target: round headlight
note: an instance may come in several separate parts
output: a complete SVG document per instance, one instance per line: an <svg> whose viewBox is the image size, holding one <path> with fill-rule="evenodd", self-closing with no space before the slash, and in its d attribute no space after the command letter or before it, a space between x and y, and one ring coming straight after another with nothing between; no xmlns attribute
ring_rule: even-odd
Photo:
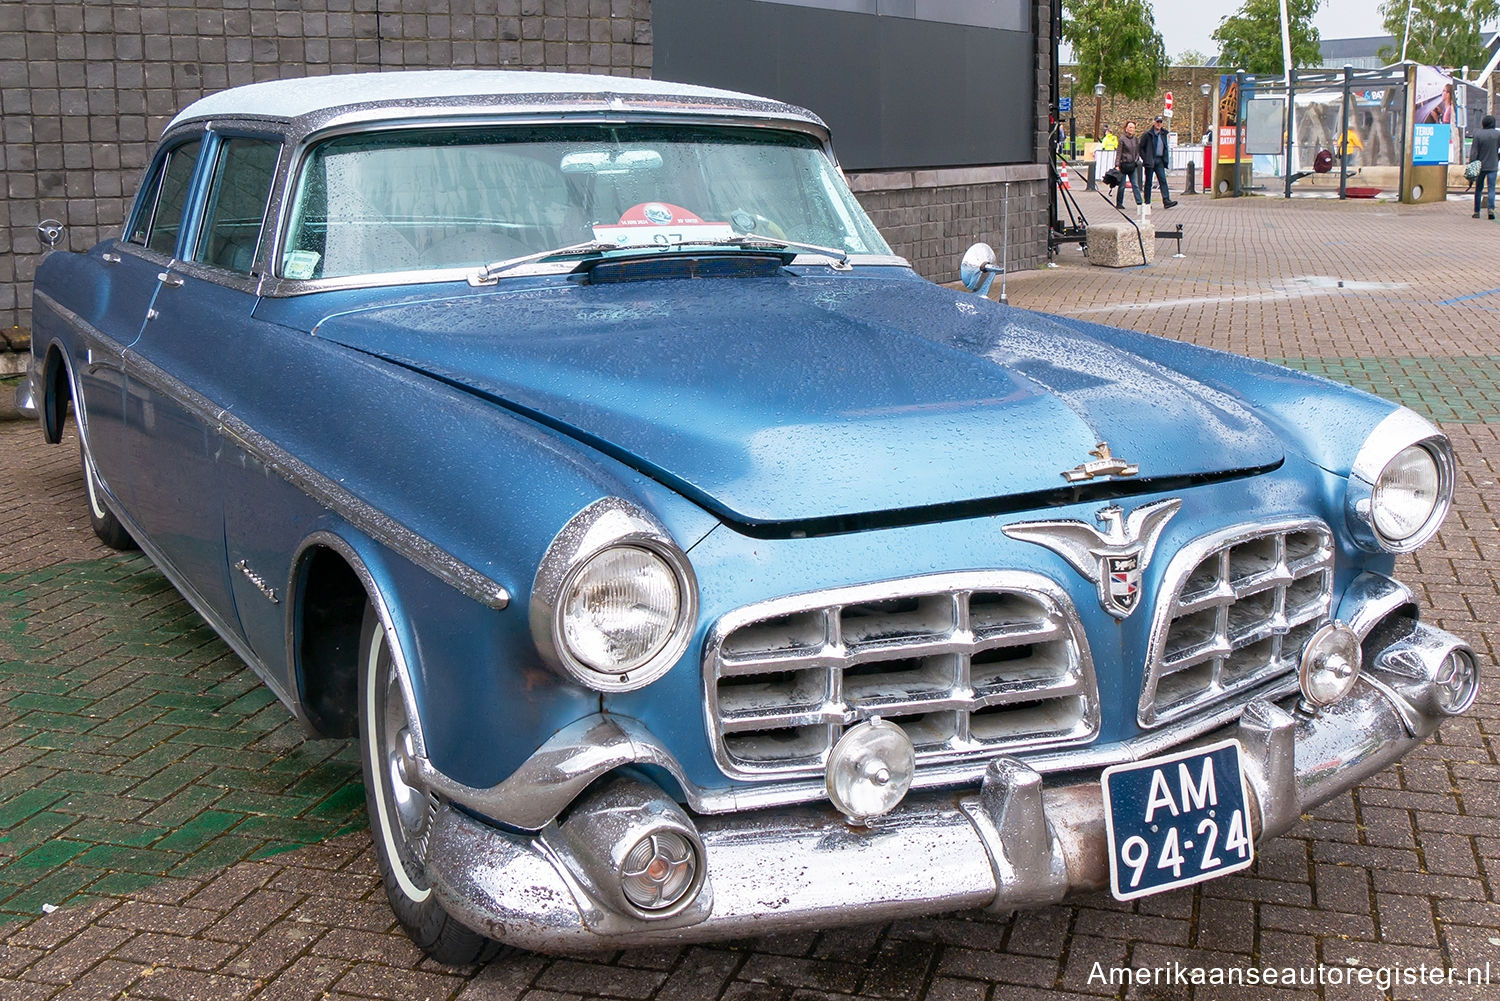
<svg viewBox="0 0 1500 1001"><path fill-rule="evenodd" d="M1441 476L1436 460L1427 449L1419 445L1411 445L1399 452L1381 471L1374 486L1371 502L1371 519L1380 536L1397 544L1405 543L1423 529L1429 522L1441 499Z"/></svg>
<svg viewBox="0 0 1500 1001"><path fill-rule="evenodd" d="M885 814L899 804L909 788L915 771L914 747L906 734L900 727L875 717L846 731L832 750L826 770L826 788L834 806L857 824Z"/></svg>
<svg viewBox="0 0 1500 1001"><path fill-rule="evenodd" d="M1353 686L1360 670L1362 654L1359 636L1343 622L1330 622L1318 629L1309 639L1303 648L1300 667L1300 683L1302 694L1307 701L1318 707L1328 706L1342 698Z"/></svg>
<svg viewBox="0 0 1500 1001"><path fill-rule="evenodd" d="M1426 420L1408 410L1398 409L1379 423L1366 440L1352 464L1345 500L1346 519L1353 541L1368 552L1410 553L1428 541L1439 529L1451 504L1455 480L1455 465L1449 440Z"/></svg>
<svg viewBox="0 0 1500 1001"><path fill-rule="evenodd" d="M587 561L574 576L561 604L562 637L568 653L592 670L612 674L626 674L648 663L667 645L677 626L682 599L676 575L663 559L646 548L623 546L604 550Z"/></svg>

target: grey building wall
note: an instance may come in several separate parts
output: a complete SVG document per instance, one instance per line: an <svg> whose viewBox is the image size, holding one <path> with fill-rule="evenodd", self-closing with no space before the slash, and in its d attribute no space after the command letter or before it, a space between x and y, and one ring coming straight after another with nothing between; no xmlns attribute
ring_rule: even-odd
<svg viewBox="0 0 1500 1001"><path fill-rule="evenodd" d="M154 142L177 109L208 92L265 79L408 68L519 68L650 76L653 63L651 0L136 0L130 1L0 0L0 327L30 324L31 279L41 254L35 224L48 217L67 224L66 249L82 250L116 233ZM1045 128L1052 45L1050 7L1034 4L1038 47L1036 164L952 170L875 172L851 175L851 182L877 225L922 274L940 281L956 278L958 255L977 238L998 248L1008 180L1012 268L1036 267L1046 256ZM985 100L978 100L974 127L983 129Z"/></svg>

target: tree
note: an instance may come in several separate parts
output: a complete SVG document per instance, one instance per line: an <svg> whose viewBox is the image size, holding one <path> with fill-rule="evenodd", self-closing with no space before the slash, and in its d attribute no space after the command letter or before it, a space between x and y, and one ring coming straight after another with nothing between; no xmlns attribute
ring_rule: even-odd
<svg viewBox="0 0 1500 1001"><path fill-rule="evenodd" d="M1261 74L1281 74L1285 71L1281 29L1279 0L1246 0L1233 15L1222 18L1212 37L1219 46L1218 62L1220 66ZM1323 0L1286 0L1293 66L1317 65L1321 61L1320 34L1312 25L1312 19Z"/></svg>
<svg viewBox="0 0 1500 1001"><path fill-rule="evenodd" d="M1190 48L1180 52L1176 58L1174 65L1181 66L1210 66L1215 65L1213 58L1199 50Z"/></svg>
<svg viewBox="0 0 1500 1001"><path fill-rule="evenodd" d="M1410 0L1410 31L1407 37L1406 58L1417 63L1453 68L1469 66L1477 70L1487 63L1489 57L1481 33L1481 25L1500 18L1500 0ZM1396 37L1395 45L1380 49L1380 57L1388 63L1401 59L1403 35L1407 34L1408 0L1384 0L1380 7L1386 31Z"/></svg>
<svg viewBox="0 0 1500 1001"><path fill-rule="evenodd" d="M1145 0L1063 0L1062 38L1069 43L1078 65L1078 83L1087 89L1100 79L1112 95L1141 100L1155 95L1158 81L1168 65L1163 38L1156 30L1151 7Z"/></svg>

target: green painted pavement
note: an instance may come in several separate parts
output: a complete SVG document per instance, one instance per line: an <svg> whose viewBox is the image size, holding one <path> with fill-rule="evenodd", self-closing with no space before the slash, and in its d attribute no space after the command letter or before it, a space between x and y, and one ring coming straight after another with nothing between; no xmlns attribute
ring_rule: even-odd
<svg viewBox="0 0 1500 1001"><path fill-rule="evenodd" d="M0 575L0 922L35 916L46 905L74 904L139 889L166 876L190 875L314 843L365 825L357 750L348 741L308 741L272 695L139 554L102 560L60 565L29 573Z"/></svg>
<svg viewBox="0 0 1500 1001"><path fill-rule="evenodd" d="M1450 357L1360 358L1324 358L1306 357L1272 358L1268 360L1347 384L1408 407L1438 423L1485 423L1500 416L1500 355Z"/></svg>

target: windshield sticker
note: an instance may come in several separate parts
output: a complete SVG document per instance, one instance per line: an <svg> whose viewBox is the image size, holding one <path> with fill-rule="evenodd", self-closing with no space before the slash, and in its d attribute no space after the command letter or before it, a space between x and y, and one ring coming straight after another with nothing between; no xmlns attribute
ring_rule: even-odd
<svg viewBox="0 0 1500 1001"><path fill-rule="evenodd" d="M320 257L319 252L304 250L290 252L284 261L283 272L286 278L297 280L304 280L312 278L316 272Z"/></svg>
<svg viewBox="0 0 1500 1001"><path fill-rule="evenodd" d="M736 231L727 223L705 221L692 211L670 203L649 202L635 205L624 213L616 224L593 226L595 240L612 243L622 247L645 246L669 246L682 243L717 243L733 237Z"/></svg>

